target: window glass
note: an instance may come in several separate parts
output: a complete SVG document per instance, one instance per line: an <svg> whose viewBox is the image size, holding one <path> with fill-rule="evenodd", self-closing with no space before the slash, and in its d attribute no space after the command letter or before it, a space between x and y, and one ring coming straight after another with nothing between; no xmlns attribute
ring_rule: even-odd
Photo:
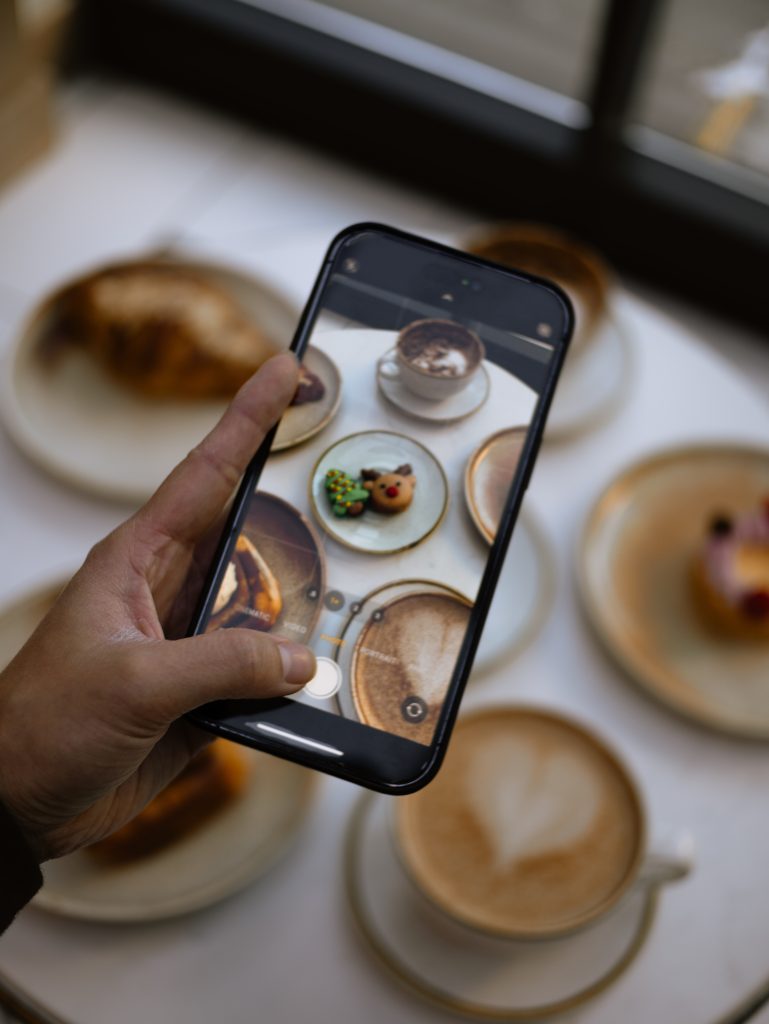
<svg viewBox="0 0 769 1024"><path fill-rule="evenodd" d="M656 41L646 67L636 115L644 127L685 143L702 152L765 174L769 173L769 6L765 0L670 0L664 7Z"/></svg>

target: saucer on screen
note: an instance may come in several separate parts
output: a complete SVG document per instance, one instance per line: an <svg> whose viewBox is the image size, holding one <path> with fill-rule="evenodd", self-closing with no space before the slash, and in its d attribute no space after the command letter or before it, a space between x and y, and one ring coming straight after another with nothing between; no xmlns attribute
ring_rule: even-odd
<svg viewBox="0 0 769 1024"><path fill-rule="evenodd" d="M630 338L622 320L611 316L602 322L590 344L567 358L561 374L549 414L544 436L546 441L558 441L575 436L604 424L617 413L626 399L632 379L632 352Z"/></svg>
<svg viewBox="0 0 769 1024"><path fill-rule="evenodd" d="M316 435L328 425L337 413L341 400L341 380L339 372L335 364L327 354L317 347L309 346L305 351L302 361L304 366L319 379L324 389L322 396L317 401L311 401L298 405L290 405L281 418L271 451L281 451L300 444Z"/></svg>
<svg viewBox="0 0 769 1024"><path fill-rule="evenodd" d="M381 555L391 554L412 548L428 537L444 518L448 504L449 490L445 474L438 460L421 444L405 435L384 431L365 431L345 437L336 442L321 455L310 475L309 488L312 511L321 527L338 542L351 549L365 553ZM333 512L325 487L328 470L337 469L354 478L358 478L364 468L384 473L391 472L402 464L409 464L416 481L410 505L399 513L389 514L377 512L367 507L363 514L356 517L337 517Z"/></svg>
<svg viewBox="0 0 769 1024"><path fill-rule="evenodd" d="M391 359L395 350L390 350L377 364L377 381L379 389L386 399L399 409L418 419L434 422L446 423L460 420L477 411L485 402L489 395L491 384L488 372L482 363L464 389L454 396L437 401L430 400L415 394L399 378L386 378L380 369L382 362Z"/></svg>
<svg viewBox="0 0 769 1024"><path fill-rule="evenodd" d="M486 541L491 544L494 540L504 505L518 465L528 430L527 426L517 426L498 431L482 442L471 455L466 468L464 486L466 502L474 523Z"/></svg>
<svg viewBox="0 0 769 1024"><path fill-rule="evenodd" d="M337 696L340 711L344 716L421 743L430 743L434 729L469 620L472 604L466 596L446 585L428 580L413 579L392 582L378 588L359 601L341 632L342 643L336 653L344 684Z"/></svg>
<svg viewBox="0 0 769 1024"><path fill-rule="evenodd" d="M135 393L111 378L86 352L73 349L52 368L43 364L38 355L41 341L49 331L56 311L55 295L40 303L17 339L0 392L0 412L12 437L25 454L53 476L84 491L135 504L144 502L174 466L204 437L224 410L226 402L220 399L151 399ZM281 347L288 347L298 318L298 309L268 284L249 274L230 267L178 257L162 260L163 267L177 265L228 292L240 307ZM139 262L151 265L156 256Z"/></svg>
<svg viewBox="0 0 769 1024"><path fill-rule="evenodd" d="M388 798L367 794L359 800L349 826L345 855L345 879L348 898L356 924L377 960L413 992L445 1010L475 1018L501 1021L541 1019L580 1006L606 989L630 966L647 938L656 911L657 887L635 889L616 911L576 935L540 942L516 942L473 933L439 914L415 888L394 850Z"/></svg>
<svg viewBox="0 0 769 1024"><path fill-rule="evenodd" d="M693 562L714 515L735 515L758 506L769 491L769 450L735 444L713 444L673 449L652 456L623 470L598 498L585 524L577 556L577 576L583 603L596 633L630 676L651 694L685 716L718 730L746 737L769 739L769 643L752 639L744 641L722 636L709 628L696 605L691 576Z"/></svg>
<svg viewBox="0 0 769 1024"><path fill-rule="evenodd" d="M301 512L284 499L264 491L256 491L252 496L241 532L255 547L276 581L280 596L281 608L273 627L278 634L286 621L295 629L300 626L304 641L308 642L316 626L321 610L320 601L309 596L313 593L320 594L325 590L326 568L323 546L314 526ZM243 622L234 621L231 625L243 625Z"/></svg>

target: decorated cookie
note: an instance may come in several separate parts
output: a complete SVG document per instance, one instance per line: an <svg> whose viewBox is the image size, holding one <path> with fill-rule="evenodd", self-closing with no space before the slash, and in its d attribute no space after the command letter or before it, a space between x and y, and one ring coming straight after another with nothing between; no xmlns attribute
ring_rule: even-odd
<svg viewBox="0 0 769 1024"><path fill-rule="evenodd" d="M327 470L325 480L326 492L332 507L333 514L338 517L355 517L362 514L371 496L369 490L364 487L360 481L350 477L341 470L334 468Z"/></svg>
<svg viewBox="0 0 769 1024"><path fill-rule="evenodd" d="M383 473L370 469L362 469L361 474L364 488L370 493L372 509L381 513L394 514L402 512L408 508L412 502L416 479L410 464L403 464L392 472Z"/></svg>
<svg viewBox="0 0 769 1024"><path fill-rule="evenodd" d="M693 581L697 603L708 624L720 632L744 639L769 639L769 498L756 509L737 516L719 515L712 519L706 540L696 555L693 567Z"/></svg>

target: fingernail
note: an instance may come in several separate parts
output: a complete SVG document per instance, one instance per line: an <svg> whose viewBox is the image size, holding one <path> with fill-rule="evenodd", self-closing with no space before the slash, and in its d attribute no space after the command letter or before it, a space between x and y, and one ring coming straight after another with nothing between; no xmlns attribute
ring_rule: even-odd
<svg viewBox="0 0 769 1024"><path fill-rule="evenodd" d="M284 681L291 686L300 687L304 685L312 678L316 671L316 663L314 653L303 645L290 642L283 642L278 645L282 663Z"/></svg>

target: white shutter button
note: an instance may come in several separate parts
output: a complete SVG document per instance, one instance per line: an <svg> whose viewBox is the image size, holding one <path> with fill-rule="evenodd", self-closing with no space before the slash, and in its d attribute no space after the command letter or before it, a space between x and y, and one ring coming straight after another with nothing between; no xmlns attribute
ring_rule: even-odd
<svg viewBox="0 0 769 1024"><path fill-rule="evenodd" d="M313 698L321 700L333 697L341 687L342 679L342 672L337 662L327 657L320 656L316 658L317 668L315 675L305 686L303 692Z"/></svg>

